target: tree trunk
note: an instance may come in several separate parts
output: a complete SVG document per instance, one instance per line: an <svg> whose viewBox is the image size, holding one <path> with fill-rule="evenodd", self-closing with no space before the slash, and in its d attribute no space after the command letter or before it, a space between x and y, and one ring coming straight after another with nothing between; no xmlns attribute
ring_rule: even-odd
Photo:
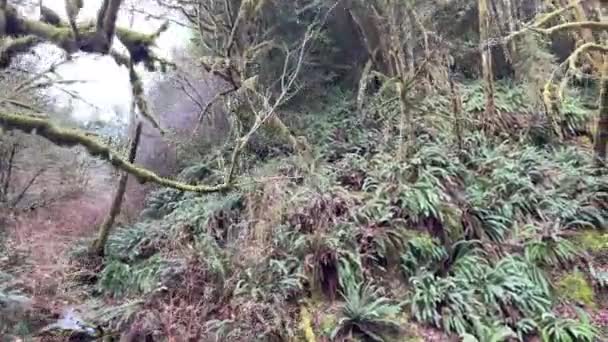
<svg viewBox="0 0 608 342"><path fill-rule="evenodd" d="M489 23L490 25L489 10L487 0L478 0L479 23L480 43L480 49L482 68L482 74L484 85L484 92L486 99L486 106L484 115L481 118L482 126L486 126L489 120L493 119L495 113L494 86L492 64L491 47L489 41Z"/></svg>
<svg viewBox="0 0 608 342"><path fill-rule="evenodd" d="M12 176L12 171L15 157L17 149L16 143L12 143L10 150L8 153L8 158L5 166L0 159L0 168L6 167L5 171L1 169L0 170L3 173L0 178L2 181L2 186L0 190L0 203L4 203L8 201L8 194Z"/></svg>
<svg viewBox="0 0 608 342"><path fill-rule="evenodd" d="M399 145L399 150L398 152L400 160L405 160L410 154L416 143L415 124L411 110L408 110L407 105L407 90L403 80L403 79L396 83L396 89L399 96L400 112Z"/></svg>
<svg viewBox="0 0 608 342"><path fill-rule="evenodd" d="M99 235L92 245L91 254L99 256L104 256L105 248L111 229L113 226L116 218L120 213L125 192L129 173L123 172L119 181L110 210L99 231ZM135 160L137 149L141 135L142 125L140 121L136 127L136 131L130 146L128 160L132 164Z"/></svg>
<svg viewBox="0 0 608 342"><path fill-rule="evenodd" d="M462 102L461 97L453 78L453 75L449 75L449 79L450 91L454 124L453 123L454 134L456 137L459 151L463 151L463 143L462 120Z"/></svg>
<svg viewBox="0 0 608 342"><path fill-rule="evenodd" d="M601 79L600 98L598 124L597 122L594 150L597 166L605 166L606 162L608 138L608 61L605 61L603 67L601 74Z"/></svg>

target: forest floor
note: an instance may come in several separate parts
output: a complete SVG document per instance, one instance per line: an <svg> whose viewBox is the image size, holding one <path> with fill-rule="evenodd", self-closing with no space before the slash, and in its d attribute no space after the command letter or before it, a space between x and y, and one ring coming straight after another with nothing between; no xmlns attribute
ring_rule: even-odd
<svg viewBox="0 0 608 342"><path fill-rule="evenodd" d="M95 169L79 192L71 192L74 181L57 170L49 170L31 191L38 194L46 188L70 194L18 215L9 232L9 247L13 254L17 286L33 303L39 321L28 328L31 333L58 318L66 309L81 305L97 318L90 323L114 334L152 336L171 341L251 341L254 335L258 341L330 341L336 333L356 332L350 322L365 314L371 333L382 333L387 322L398 325L409 341L459 341L462 330L473 331L472 318L483 321L485 331L474 331L481 341L488 341L493 328L513 327L532 341L545 330L563 326L562 336L569 336L567 329L592 331L586 317L578 317L577 309L583 309L598 329L600 341L608 334L608 297L602 282L608 272L607 246L608 178L595 174L589 146L571 141L550 146L532 134L520 140L498 140L475 131L468 133L457 150L452 136L438 132L430 116L407 163L395 157L401 139L387 139L397 135L398 122L372 121L362 123L351 118L350 98L337 104L332 96L329 110L323 107L299 118L322 158L314 168L300 158L270 150L264 136L257 136L248 154L257 160L246 160L239 191L204 196L167 189L151 190L144 206L145 188L131 181L121 216L108 242L103 264L84 265L77 256L94 238L112 200L117 173ZM174 178L195 183L216 184L223 171L214 158L198 160L193 160ZM598 274L593 276L586 262L591 259ZM510 305L502 305L504 297L513 298ZM544 341L569 341L544 336ZM532 324L532 328L510 322Z"/></svg>
<svg viewBox="0 0 608 342"><path fill-rule="evenodd" d="M73 184L60 169L52 167L45 170L43 176L45 181L37 180L28 191L29 197L37 199L28 204L28 199L23 201L22 209L11 215L8 221L6 246L15 269L10 272L15 276L13 285L21 290L31 301L33 316L43 324L58 318L69 306L80 304L71 289L66 287L70 274L75 268L73 254L75 246L82 245L82 240L89 240L96 235L97 230L109 210L114 193L116 180L110 167L102 166L87 171L86 177L78 180L84 184ZM129 189L119 221L124 223L133 221L141 208L145 194L144 187L131 180L128 184ZM15 180L26 179L31 176L22 173L15 175Z"/></svg>

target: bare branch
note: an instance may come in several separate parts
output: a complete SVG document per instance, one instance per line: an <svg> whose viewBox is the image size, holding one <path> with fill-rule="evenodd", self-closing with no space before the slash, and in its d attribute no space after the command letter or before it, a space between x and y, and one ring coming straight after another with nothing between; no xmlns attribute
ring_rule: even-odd
<svg viewBox="0 0 608 342"><path fill-rule="evenodd" d="M11 207L16 207L21 201L24 197L27 192L35 182L39 176L43 174L46 170L43 168L41 168L34 174L26 184L19 194L14 199L11 204Z"/></svg>

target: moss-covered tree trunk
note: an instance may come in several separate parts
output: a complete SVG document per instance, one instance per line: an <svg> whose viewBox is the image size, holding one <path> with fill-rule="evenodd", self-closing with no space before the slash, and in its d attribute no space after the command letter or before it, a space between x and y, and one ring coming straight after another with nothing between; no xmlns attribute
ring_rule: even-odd
<svg viewBox="0 0 608 342"><path fill-rule="evenodd" d="M99 229L99 236L94 242L91 249L91 254L99 256L103 256L105 251L105 247L116 218L120 213L129 175L127 172L123 172L119 181L109 213ZM142 124L140 121L136 127L135 133L129 149L128 162L133 163L134 162L141 135Z"/></svg>
<svg viewBox="0 0 608 342"><path fill-rule="evenodd" d="M605 61L601 75L600 101L599 108L599 115L596 129L596 133L594 149L595 156L598 166L606 166L606 160L608 144L608 61Z"/></svg>
<svg viewBox="0 0 608 342"><path fill-rule="evenodd" d="M491 46L489 42L489 27L490 22L488 0L478 0L479 25L480 43L479 47L480 49L482 73L484 88L484 92L486 99L486 106L484 114L481 119L484 126L492 119L495 113L495 102L494 97L495 95L491 54Z"/></svg>
<svg viewBox="0 0 608 342"><path fill-rule="evenodd" d="M449 78L450 92L451 96L453 119L453 131L456 138L459 151L463 151L463 144L462 121L462 100L456 84L455 83L452 75L450 75Z"/></svg>

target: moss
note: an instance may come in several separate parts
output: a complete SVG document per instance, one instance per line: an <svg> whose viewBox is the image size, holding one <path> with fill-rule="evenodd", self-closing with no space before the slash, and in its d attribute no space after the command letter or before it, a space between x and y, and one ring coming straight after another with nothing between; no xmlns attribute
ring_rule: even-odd
<svg viewBox="0 0 608 342"><path fill-rule="evenodd" d="M320 329L321 333L325 336L330 336L332 332L336 326L337 322L337 316L333 314L327 314L322 317L322 318L320 322Z"/></svg>
<svg viewBox="0 0 608 342"><path fill-rule="evenodd" d="M595 307L595 292L583 273L578 270L576 270L563 276L557 283L557 291L559 296L570 300L582 303L591 307Z"/></svg>
<svg viewBox="0 0 608 342"><path fill-rule="evenodd" d="M300 320L299 327L302 334L305 342L316 342L316 338L313 327L312 322L311 315L307 307L303 305L300 309Z"/></svg>
<svg viewBox="0 0 608 342"><path fill-rule="evenodd" d="M139 167L125 159L120 157L118 153L98 140L87 136L84 132L74 129L69 129L58 127L46 119L32 117L16 114L12 114L0 112L0 125L8 130L16 130L21 131L27 134L36 134L59 146L71 147L78 145L83 146L91 156L100 158L108 162L115 167L129 173L133 176L141 183L151 182L163 186L172 188L183 191L190 192L207 193L229 191L233 186L230 178L223 184L213 186L199 185L191 185L161 177L155 173L145 168Z"/></svg>
<svg viewBox="0 0 608 342"><path fill-rule="evenodd" d="M591 253L596 253L601 252L608 251L608 233L603 233L599 231L593 230L585 231L577 237L576 242L578 242L580 248L585 251Z"/></svg>

